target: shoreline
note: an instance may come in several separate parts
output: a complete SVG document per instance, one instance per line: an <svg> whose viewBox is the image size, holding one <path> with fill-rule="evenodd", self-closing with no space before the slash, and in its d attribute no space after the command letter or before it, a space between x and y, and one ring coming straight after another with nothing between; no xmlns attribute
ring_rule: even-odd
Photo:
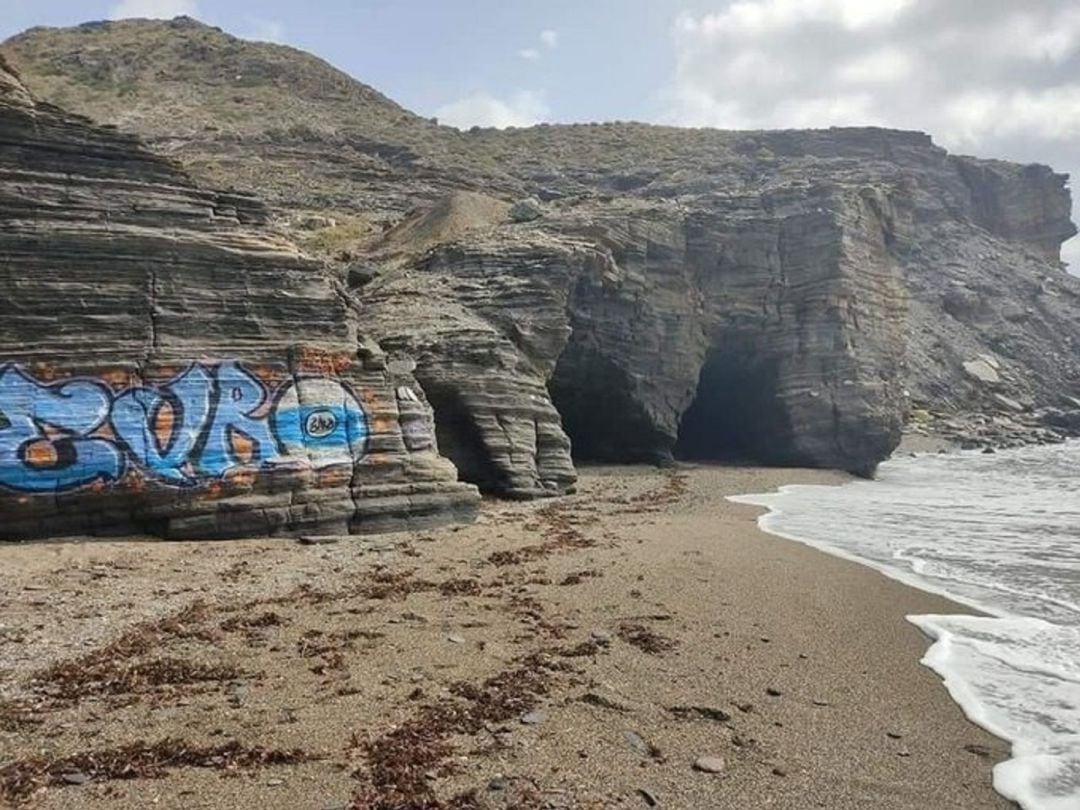
<svg viewBox="0 0 1080 810"><path fill-rule="evenodd" d="M771 491L784 484L841 483L846 475L806 470L687 466L671 471L625 467L585 468L578 495L537 503L485 503L477 524L416 533L350 538L319 547L284 539L197 543L102 541L0 547L6 577L0 587L0 701L30 703L18 733L0 728L0 787L6 765L19 761L32 785L47 784L26 806L47 808L212 807L347 808L351 796L426 795L443 802L475 790L474 807L649 807L709 808L750 807L1015 808L991 789L991 766L1007 757L1008 745L966 720L937 675L919 663L931 643L906 615L972 612L960 604L886 578L875 570L758 529L759 508L726 501L726 496ZM184 767L162 766L163 776L118 780L76 768L79 753L109 751L170 736L197 750ZM306 757L284 764L252 763L236 754L197 756L226 741L265 752L302 747ZM439 745L410 747L415 774L388 767L396 729L426 734ZM68 781L29 769L30 755L43 749L74 773ZM113 661L93 656L136 628L153 643L134 651L113 646ZM694 769L701 756L724 760L718 775ZM186 663L165 671L144 665L153 660Z"/></svg>

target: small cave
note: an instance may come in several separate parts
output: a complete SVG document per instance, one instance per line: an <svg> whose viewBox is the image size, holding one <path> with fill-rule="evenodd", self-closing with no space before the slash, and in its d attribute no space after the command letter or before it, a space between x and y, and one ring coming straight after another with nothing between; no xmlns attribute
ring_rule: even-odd
<svg viewBox="0 0 1080 810"><path fill-rule="evenodd" d="M671 438L657 430L639 402L634 398L625 372L603 355L579 344L571 343L560 357L548 387L553 402L561 417L563 428L571 441L574 461L625 463L641 462L660 463L670 460Z"/></svg>
<svg viewBox="0 0 1080 810"><path fill-rule="evenodd" d="M500 491L500 477L485 445L479 428L457 390L442 386L424 386L424 391L433 410L438 448L441 455L449 459L457 469L460 480L474 484L483 492L487 493Z"/></svg>
<svg viewBox="0 0 1080 810"><path fill-rule="evenodd" d="M675 450L676 459L744 463L784 463L792 460L790 421L776 395L778 369L775 361L762 361L752 347L735 344L709 353L701 370L695 398L681 419Z"/></svg>

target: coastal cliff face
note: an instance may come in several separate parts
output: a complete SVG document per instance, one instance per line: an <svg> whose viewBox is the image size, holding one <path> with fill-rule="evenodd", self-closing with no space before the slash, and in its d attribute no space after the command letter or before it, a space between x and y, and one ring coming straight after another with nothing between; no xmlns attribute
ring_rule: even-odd
<svg viewBox="0 0 1080 810"><path fill-rule="evenodd" d="M863 200L838 188L715 201L693 210L667 202L585 203L534 223L480 226L474 233L425 252L365 287L360 296L366 306L378 303L371 327L382 343L418 358L417 376L434 403L442 447L469 476L493 489L522 495L564 490L572 480L570 448L580 460L664 462L675 454L705 458L749 457L772 463L811 464L867 472L898 443L905 404L898 372L903 350L904 293L889 258L881 249L882 225ZM420 306L426 311L423 330L416 328Z"/></svg>
<svg viewBox="0 0 1080 810"><path fill-rule="evenodd" d="M457 483L453 468L434 449L431 416L414 379L358 357L356 317L324 268L263 228L267 212L250 198L200 190L177 166L146 151L135 138L107 130L37 100L0 60L0 300L0 505L5 539L81 533L147 532L167 537L213 537L307 531L332 534L468 514L477 499L473 487Z"/></svg>
<svg viewBox="0 0 1080 810"><path fill-rule="evenodd" d="M98 120L132 129L205 180L241 183L270 201L265 212L240 195L213 195L212 218L257 225L267 218L336 268L329 277L307 260L265 245L267 275L230 286L242 326L222 333L222 347L304 342L352 347L356 365L433 406L436 442L464 479L512 498L569 492L575 484L573 459L659 462L682 457L835 467L866 475L897 446L908 415L978 413L1005 424L1033 419L1039 407L1080 407L1080 313L1080 283L1059 265L1059 244L1075 233L1066 178L1047 168L950 155L921 133L864 128L769 132L686 130L635 124L578 125L461 133L420 118L305 53L266 43L246 43L184 17L167 23L133 21L30 31L3 44L32 88ZM150 311L151 344L179 358L191 330L169 327L169 312L202 309L190 290L183 305L150 306L167 286L147 282L123 304L106 304L100 313ZM151 205L135 206L124 217L145 216L144 228L171 224ZM216 226L199 235L201 252L236 238ZM224 327L201 327L199 342Z"/></svg>

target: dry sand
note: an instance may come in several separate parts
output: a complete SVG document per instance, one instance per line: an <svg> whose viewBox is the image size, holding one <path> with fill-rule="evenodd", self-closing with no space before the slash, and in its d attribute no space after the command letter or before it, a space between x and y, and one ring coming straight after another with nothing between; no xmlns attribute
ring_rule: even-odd
<svg viewBox="0 0 1080 810"><path fill-rule="evenodd" d="M991 792L989 769L1007 753L1006 745L967 722L933 673L918 664L928 644L904 614L964 611L946 600L905 587L865 568L757 531L756 508L729 503L723 495L773 489L783 483L835 482L840 476L808 471L701 467L665 472L640 467L587 470L578 496L542 503L487 503L475 526L303 545L289 539L209 543L73 542L0 546L0 801L40 808L398 808L712 808L1002 808L1012 806ZM693 769L702 755L724 760L720 774Z"/></svg>

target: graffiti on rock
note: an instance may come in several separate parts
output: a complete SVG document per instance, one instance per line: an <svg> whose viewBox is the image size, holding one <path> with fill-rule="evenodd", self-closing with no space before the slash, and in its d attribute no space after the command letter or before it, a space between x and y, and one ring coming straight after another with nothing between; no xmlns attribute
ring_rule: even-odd
<svg viewBox="0 0 1080 810"><path fill-rule="evenodd" d="M161 385L130 387L117 392L100 380L82 378L49 383L40 382L15 364L0 365L0 487L30 493L45 493L118 482L129 472L140 472L149 479L177 486L190 486L221 477L238 468L250 469L301 462L316 467L352 462L364 455L369 431L367 418L356 395L343 382L325 377L291 376L272 390L236 361L209 365L196 363Z"/></svg>

